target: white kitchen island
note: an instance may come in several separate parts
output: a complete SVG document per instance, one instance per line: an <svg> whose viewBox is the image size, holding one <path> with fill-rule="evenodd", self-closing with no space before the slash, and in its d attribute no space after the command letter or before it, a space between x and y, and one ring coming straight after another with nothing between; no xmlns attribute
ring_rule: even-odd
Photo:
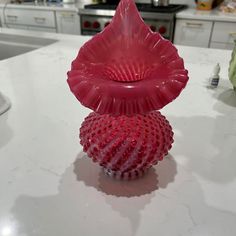
<svg viewBox="0 0 236 236"><path fill-rule="evenodd" d="M69 90L66 81L66 73L70 68L70 64L77 54L78 50L89 37L42 33L27 32L28 35L54 39L58 42L24 54L0 61L0 91L11 100L12 108L0 117L0 236L73 236L77 235L92 236L96 235L111 236L147 236L151 235L170 236L232 236L236 235L236 97L227 76L228 66L231 52L226 50L207 49L188 47L178 47L180 55L184 58L186 67L189 71L190 80L182 94L172 103L166 106L162 111L172 125L175 133L175 141L169 155L145 176L139 180L127 182L116 181L104 175L100 167L90 161L83 152L79 143L78 130L82 121L91 112L79 104ZM221 67L221 79L218 89L208 89L208 79L217 61ZM0 29L0 33L17 34L15 30Z"/></svg>

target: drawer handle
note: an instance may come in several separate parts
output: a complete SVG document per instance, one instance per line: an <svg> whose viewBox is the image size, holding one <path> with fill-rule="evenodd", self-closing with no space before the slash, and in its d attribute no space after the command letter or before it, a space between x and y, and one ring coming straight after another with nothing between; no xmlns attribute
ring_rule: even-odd
<svg viewBox="0 0 236 236"><path fill-rule="evenodd" d="M74 18L74 14L68 14L64 13L63 12L62 17L67 18Z"/></svg>
<svg viewBox="0 0 236 236"><path fill-rule="evenodd" d="M46 18L42 17L34 17L36 23L40 23L41 24L45 22L46 20Z"/></svg>
<svg viewBox="0 0 236 236"><path fill-rule="evenodd" d="M204 25L201 23L196 23L190 22L186 22L186 26L189 27L201 27Z"/></svg>
<svg viewBox="0 0 236 236"><path fill-rule="evenodd" d="M11 19L14 20L12 19L16 20L18 17L19 16L12 15L7 15L7 18Z"/></svg>

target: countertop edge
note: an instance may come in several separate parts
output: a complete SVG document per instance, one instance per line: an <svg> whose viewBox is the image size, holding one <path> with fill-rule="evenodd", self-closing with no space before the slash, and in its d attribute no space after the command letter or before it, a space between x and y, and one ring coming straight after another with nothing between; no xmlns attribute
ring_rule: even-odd
<svg viewBox="0 0 236 236"><path fill-rule="evenodd" d="M198 20L213 21L232 22L236 22L236 14L229 13L225 13L221 12L217 9L215 9L211 11L199 11L193 8L188 8L176 14L176 18L179 19L187 19Z"/></svg>
<svg viewBox="0 0 236 236"><path fill-rule="evenodd" d="M38 5L34 4L35 5L28 4L30 5L22 4L4 4L0 3L0 8L23 9L39 10L43 10L45 11L49 10L56 11L71 11L79 13L78 12L78 11L81 6L76 4L59 4L41 5L43 4Z"/></svg>

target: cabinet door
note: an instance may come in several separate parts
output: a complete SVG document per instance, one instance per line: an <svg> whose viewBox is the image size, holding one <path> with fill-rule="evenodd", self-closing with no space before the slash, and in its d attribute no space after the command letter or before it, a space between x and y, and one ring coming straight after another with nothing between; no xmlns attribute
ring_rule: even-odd
<svg viewBox="0 0 236 236"><path fill-rule="evenodd" d="M58 33L72 34L79 35L80 33L80 22L79 17L77 13L77 12L64 11L56 12L57 27Z"/></svg>
<svg viewBox="0 0 236 236"><path fill-rule="evenodd" d="M210 46L209 45L210 37L213 23L209 21L190 20L186 20L178 19L176 22L175 32L174 41L175 44L191 46L206 47Z"/></svg>
<svg viewBox="0 0 236 236"><path fill-rule="evenodd" d="M214 24L212 36L212 40L210 41L215 42L227 44L233 44L236 39L236 23L226 22L215 22Z"/></svg>

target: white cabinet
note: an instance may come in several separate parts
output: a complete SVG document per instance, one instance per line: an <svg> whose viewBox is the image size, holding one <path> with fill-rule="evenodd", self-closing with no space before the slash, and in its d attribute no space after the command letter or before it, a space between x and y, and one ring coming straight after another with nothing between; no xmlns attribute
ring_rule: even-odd
<svg viewBox="0 0 236 236"><path fill-rule="evenodd" d="M236 38L236 23L226 22L215 22L214 25L212 33L211 42L210 47L213 48L232 49L234 46L234 41Z"/></svg>
<svg viewBox="0 0 236 236"><path fill-rule="evenodd" d="M175 44L191 46L206 47L224 49L232 49L234 46L234 40L236 40L236 24L235 19L233 19L232 15L222 14L219 13L217 9L210 12L199 13L190 9L183 14L181 16L177 14L177 18L175 28L174 42Z"/></svg>
<svg viewBox="0 0 236 236"><path fill-rule="evenodd" d="M208 47L210 43L210 39L212 27L213 27L213 23L209 21L193 20L178 19L176 22L175 32L174 41L175 44L191 46L206 47Z"/></svg>
<svg viewBox="0 0 236 236"><path fill-rule="evenodd" d="M25 9L6 9L5 12L5 22L8 24L16 24L27 25L43 27L55 28L55 21L54 12L52 11L31 10L30 11Z"/></svg>
<svg viewBox="0 0 236 236"><path fill-rule="evenodd" d="M45 31L46 32L56 32L56 27L55 16L54 11L42 10L33 10L21 9L7 8L9 9L5 9L3 22L4 22L3 26L10 28L24 29Z"/></svg>
<svg viewBox="0 0 236 236"><path fill-rule="evenodd" d="M62 33L79 35L80 33L80 20L77 12L69 11L57 11L56 14L57 25L58 33Z"/></svg>
<svg viewBox="0 0 236 236"><path fill-rule="evenodd" d="M3 12L3 8L0 7L0 26L4 27L29 30L49 32L54 32L79 35L80 33L80 19L77 10L73 8L64 10L50 9L27 9L10 6L4 9L4 15Z"/></svg>

